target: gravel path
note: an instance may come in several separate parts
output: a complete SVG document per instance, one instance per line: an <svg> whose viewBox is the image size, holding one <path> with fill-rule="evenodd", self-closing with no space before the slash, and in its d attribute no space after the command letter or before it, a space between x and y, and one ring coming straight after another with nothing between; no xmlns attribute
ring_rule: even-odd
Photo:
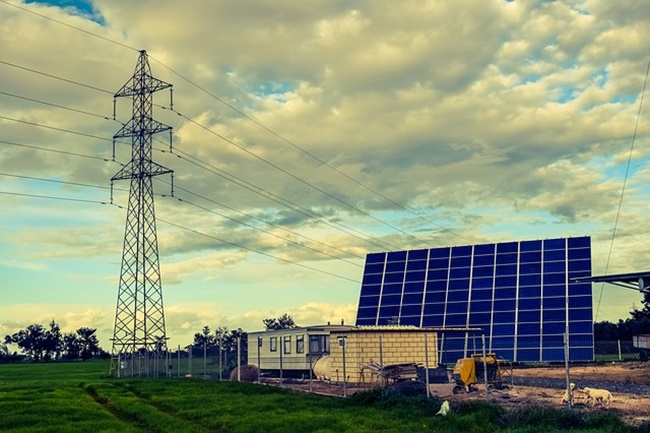
<svg viewBox="0 0 650 433"><path fill-rule="evenodd" d="M650 395L650 386L640 384L601 380L586 379L574 380L577 387L582 388L588 387L606 389L612 392L628 393L642 395ZM514 385L537 387L545 388L562 389L566 388L566 380L557 378L527 377L514 377L513 380Z"/></svg>

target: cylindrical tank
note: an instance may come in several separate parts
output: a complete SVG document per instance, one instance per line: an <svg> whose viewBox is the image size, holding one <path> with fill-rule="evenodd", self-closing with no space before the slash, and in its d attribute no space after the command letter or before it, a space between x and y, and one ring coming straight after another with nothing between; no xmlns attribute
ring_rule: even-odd
<svg viewBox="0 0 650 433"><path fill-rule="evenodd" d="M317 359L313 366L313 372L318 380L331 380L331 359L329 355L325 355Z"/></svg>

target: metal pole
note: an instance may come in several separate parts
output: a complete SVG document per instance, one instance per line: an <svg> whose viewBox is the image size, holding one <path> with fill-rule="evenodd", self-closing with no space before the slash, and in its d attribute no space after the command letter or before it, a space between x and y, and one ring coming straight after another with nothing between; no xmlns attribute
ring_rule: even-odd
<svg viewBox="0 0 650 433"><path fill-rule="evenodd" d="M564 346L565 358L566 380L566 384L567 394L569 398L568 407L571 408L572 406L572 392L570 384L569 361L569 357L568 338L566 333L563 334Z"/></svg>
<svg viewBox="0 0 650 433"><path fill-rule="evenodd" d="M487 361L486 356L485 339L485 335L483 334L481 335L482 339L482 354L483 358L484 376L484 380L486 391L486 396L489 395L488 378ZM496 358L495 361L496 363Z"/></svg>
<svg viewBox="0 0 650 433"><path fill-rule="evenodd" d="M383 344L382 335L379 335L379 350L380 370L380 374L381 386L383 387L386 385L384 380L384 376L383 353Z"/></svg>
<svg viewBox="0 0 650 433"><path fill-rule="evenodd" d="M192 377L192 373L193 355L193 347L194 346L190 345L188 351L188 374L191 378Z"/></svg>
<svg viewBox="0 0 650 433"><path fill-rule="evenodd" d="M425 376L426 392L427 398L430 398L429 376L429 360L428 341L428 337L426 333L424 336L424 340L425 362Z"/></svg>
<svg viewBox="0 0 650 433"><path fill-rule="evenodd" d="M618 341L617 339L618 349L619 361L623 360L622 359L621 343L620 338Z"/></svg>
<svg viewBox="0 0 650 433"><path fill-rule="evenodd" d="M283 378L283 353L284 345L283 341L281 341L279 346L280 364L280 386L282 386Z"/></svg>
<svg viewBox="0 0 650 433"><path fill-rule="evenodd" d="M261 376L261 353L262 337L258 337L257 354L258 374L258 376L257 381L260 382Z"/></svg>
<svg viewBox="0 0 650 433"><path fill-rule="evenodd" d="M221 382L222 378L223 367L222 358L223 351L221 345L222 343L223 342L219 341L219 354L218 352L219 358L219 379Z"/></svg>
<svg viewBox="0 0 650 433"><path fill-rule="evenodd" d="M203 350L203 376L204 378L207 377L207 342L204 341Z"/></svg>
<svg viewBox="0 0 650 433"><path fill-rule="evenodd" d="M177 377L180 378L181 362L181 349L180 345L178 345L177 360L177 367L178 369L177 373Z"/></svg>
<svg viewBox="0 0 650 433"><path fill-rule="evenodd" d="M237 337L237 381L240 382L241 380L241 337Z"/></svg>
<svg viewBox="0 0 650 433"><path fill-rule="evenodd" d="M346 336L343 336L339 338L339 344L342 348L343 373L343 396L346 397L347 395L347 391L346 386L347 382L346 363Z"/></svg>
<svg viewBox="0 0 650 433"><path fill-rule="evenodd" d="M312 357L311 353L308 354L309 360L309 392L312 392L313 390L313 371L312 373L313 368L312 361Z"/></svg>

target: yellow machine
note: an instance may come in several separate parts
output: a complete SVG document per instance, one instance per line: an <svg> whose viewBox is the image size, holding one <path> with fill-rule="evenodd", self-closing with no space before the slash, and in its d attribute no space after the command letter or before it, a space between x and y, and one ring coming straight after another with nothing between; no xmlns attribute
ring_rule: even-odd
<svg viewBox="0 0 650 433"><path fill-rule="evenodd" d="M462 358L457 360L453 370L453 378L456 384L453 390L454 394L477 391L476 383L487 383L488 388L501 389L507 388L503 381L498 359L494 353L486 354L485 359L483 355L475 354L468 358Z"/></svg>

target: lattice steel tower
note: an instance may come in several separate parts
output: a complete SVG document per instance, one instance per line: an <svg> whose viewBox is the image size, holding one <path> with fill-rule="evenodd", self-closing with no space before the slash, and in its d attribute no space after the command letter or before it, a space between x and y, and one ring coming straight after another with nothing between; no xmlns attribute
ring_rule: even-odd
<svg viewBox="0 0 650 433"><path fill-rule="evenodd" d="M171 173L173 182L173 171L152 161L152 135L164 131L171 131L171 127L156 121L152 118L154 93L170 87L170 105L172 100L171 85L152 76L147 54L143 49L140 53L133 77L113 96L133 98L133 116L114 137L113 155L115 152L115 138L132 137L132 159L111 180L111 186L115 180L130 180L130 188L114 329L110 373L117 376L156 375L161 373L160 367L168 365L160 356L167 353L167 341L164 312L152 180L156 176Z"/></svg>

